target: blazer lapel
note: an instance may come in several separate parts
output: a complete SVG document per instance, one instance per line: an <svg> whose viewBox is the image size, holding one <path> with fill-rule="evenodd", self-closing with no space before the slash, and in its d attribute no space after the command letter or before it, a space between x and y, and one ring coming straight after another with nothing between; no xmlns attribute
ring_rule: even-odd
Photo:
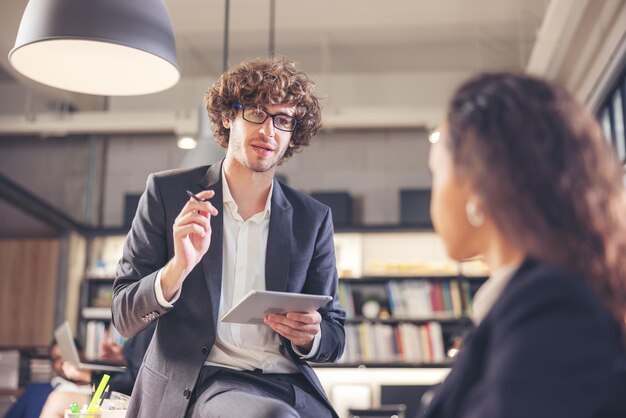
<svg viewBox="0 0 626 418"><path fill-rule="evenodd" d="M211 218L211 226L212 232L211 243L208 251L202 259L201 263L209 293L211 304L213 324L216 324L219 310L222 280L223 228L223 203L221 174L222 161L209 167L206 174L200 182L203 190L208 189L214 190L215 194L211 201L212 205L218 210L218 215Z"/></svg>
<svg viewBox="0 0 626 418"><path fill-rule="evenodd" d="M274 179L274 184L273 193L271 201L271 209L269 229L266 251L265 276L266 289L273 291L286 291L288 278L291 253L291 242L292 220L293 210L291 205L287 200L278 181Z"/></svg>

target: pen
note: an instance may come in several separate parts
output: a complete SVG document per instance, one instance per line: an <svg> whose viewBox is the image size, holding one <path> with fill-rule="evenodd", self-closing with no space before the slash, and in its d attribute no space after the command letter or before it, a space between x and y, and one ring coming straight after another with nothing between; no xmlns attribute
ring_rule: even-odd
<svg viewBox="0 0 626 418"><path fill-rule="evenodd" d="M90 403L87 409L87 413L94 414L98 412L98 402L110 378L109 374L104 374L96 391L92 398Z"/></svg>
<svg viewBox="0 0 626 418"><path fill-rule="evenodd" d="M190 197L199 202L206 202L210 200L211 199L203 199L199 198L190 191L188 190L186 190L186 192L188 195Z"/></svg>

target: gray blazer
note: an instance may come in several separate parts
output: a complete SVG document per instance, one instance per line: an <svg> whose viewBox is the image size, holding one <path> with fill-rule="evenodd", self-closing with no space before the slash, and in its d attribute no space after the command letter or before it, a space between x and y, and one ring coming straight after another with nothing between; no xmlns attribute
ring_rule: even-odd
<svg viewBox="0 0 626 418"><path fill-rule="evenodd" d="M188 407L190 396L200 371L214 343L220 300L222 276L223 210L221 175L221 163L187 170L175 170L150 175L145 192L142 196L117 269L112 308L114 325L126 337L134 335L154 321L158 321L155 333L138 375L129 410L128 417L183 417ZM337 275L334 251L331 210L313 199L274 180L269 232L266 255L266 290L332 295L334 300L319 311L322 316L320 349L312 362L333 362L341 356L345 341L345 313L339 304L337 294ZM157 301L154 288L157 273L174 254L172 231L174 220L188 199L185 189L195 193L212 188L216 195L210 200L220 214L212 219L212 241L208 252L184 281L180 298L171 309L163 308ZM281 337L283 354L293 359L296 366L330 406L319 381L310 366L291 350L291 342Z"/></svg>

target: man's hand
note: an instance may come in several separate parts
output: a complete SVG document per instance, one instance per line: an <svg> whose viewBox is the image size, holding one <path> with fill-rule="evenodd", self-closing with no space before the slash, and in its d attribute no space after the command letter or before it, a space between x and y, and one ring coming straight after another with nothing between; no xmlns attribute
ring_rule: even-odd
<svg viewBox="0 0 626 418"><path fill-rule="evenodd" d="M295 312L290 312L285 315L269 314L265 315L264 322L279 334L288 339L302 351L308 353L312 347L313 342L316 334L320 332L321 315L316 311L311 311L303 313Z"/></svg>
<svg viewBox="0 0 626 418"><path fill-rule="evenodd" d="M171 300L181 286L186 277L208 251L211 240L211 216L217 216L218 212L209 201L198 201L191 197L185 205L175 220L173 227L174 257L167 263L162 272L161 283L164 296L166 300ZM211 190L204 190L195 196L201 200L212 198L215 193Z"/></svg>

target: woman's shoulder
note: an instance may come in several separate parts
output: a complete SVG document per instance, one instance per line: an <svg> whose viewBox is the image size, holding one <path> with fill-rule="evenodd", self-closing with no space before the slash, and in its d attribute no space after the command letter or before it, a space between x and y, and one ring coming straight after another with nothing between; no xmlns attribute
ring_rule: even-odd
<svg viewBox="0 0 626 418"><path fill-rule="evenodd" d="M594 278L584 278L568 269L532 259L526 259L516 272L503 292L500 298L493 308L494 317L505 318L515 323L539 317L557 322L576 321L584 321L590 325L604 329L606 333L615 334L615 323L607 307L594 292L589 281Z"/></svg>
<svg viewBox="0 0 626 418"><path fill-rule="evenodd" d="M503 297L509 296L514 298L516 294L530 293L534 294L536 299L542 295L567 299L579 300L579 302L586 302L595 305L599 303L589 283L594 278L585 278L566 268L529 258L527 258L521 265L515 273L508 286L503 293Z"/></svg>

